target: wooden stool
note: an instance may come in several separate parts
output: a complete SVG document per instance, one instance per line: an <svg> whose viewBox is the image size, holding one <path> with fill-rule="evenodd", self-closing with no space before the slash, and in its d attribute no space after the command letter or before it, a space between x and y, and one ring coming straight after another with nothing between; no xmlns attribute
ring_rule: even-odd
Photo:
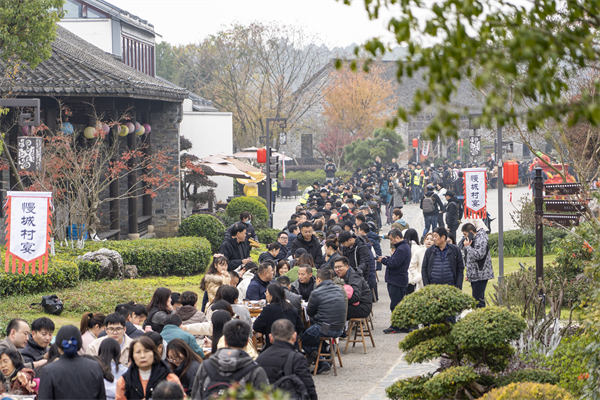
<svg viewBox="0 0 600 400"><path fill-rule="evenodd" d="M371 327L371 329L375 330L374 329L374 326L372 317L373 315L373 313L371 313L367 318L367 322L370 323Z"/></svg>
<svg viewBox="0 0 600 400"><path fill-rule="evenodd" d="M374 339L373 338L371 328L369 325L367 318L353 318L349 320L348 337L344 353L346 354L350 343L354 343L352 347L355 347L356 343L362 343L365 355L367 353L365 340L365 336L370 336L373 347L375 347ZM354 339L351 338L353 327L354 329ZM357 339L359 328L361 338ZM366 333L365 334L364 329L366 329Z"/></svg>
<svg viewBox="0 0 600 400"><path fill-rule="evenodd" d="M343 367L339 346L335 342L335 338L329 337L321 337L318 350L318 354L317 358L315 362L315 367L313 375L316 375L317 373L320 357L323 356L325 360L331 363L334 371L334 375L337 376L337 372L335 360L336 353L339 361L340 367ZM328 343L330 348L330 352L321 353L322 346L324 342ZM335 350L333 349L335 345Z"/></svg>

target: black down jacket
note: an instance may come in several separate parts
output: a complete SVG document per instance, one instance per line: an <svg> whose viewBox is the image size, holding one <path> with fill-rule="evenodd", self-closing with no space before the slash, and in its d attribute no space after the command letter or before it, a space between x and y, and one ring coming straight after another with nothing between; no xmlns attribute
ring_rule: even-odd
<svg viewBox="0 0 600 400"><path fill-rule="evenodd" d="M342 288L334 284L332 280L326 280L320 283L315 290L311 294L307 307L307 313L319 326L323 323L331 324L330 329L343 329L346 321L346 315L344 311L347 305L346 298Z"/></svg>
<svg viewBox="0 0 600 400"><path fill-rule="evenodd" d="M313 235L310 241L308 242L303 239L301 235L298 235L291 245L291 254L295 254L297 249L302 248L306 250L308 254L309 254L313 257L314 265L317 266L321 265L324 262L322 253L321 244L316 235Z"/></svg>
<svg viewBox="0 0 600 400"><path fill-rule="evenodd" d="M367 239L366 239L357 235L353 248L343 247L342 250L344 256L348 258L349 264L354 269L367 281L369 280L369 274L372 266L374 270L374 266L375 262L369 246L367 244Z"/></svg>

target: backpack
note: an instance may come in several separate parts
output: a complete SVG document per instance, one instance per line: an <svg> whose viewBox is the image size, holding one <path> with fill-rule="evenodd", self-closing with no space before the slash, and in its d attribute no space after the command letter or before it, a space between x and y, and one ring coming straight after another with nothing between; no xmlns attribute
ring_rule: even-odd
<svg viewBox="0 0 600 400"><path fill-rule="evenodd" d="M47 295L42 297L41 303L34 303L30 305L41 305L46 313L53 315L59 316L62 312L64 307L63 302L59 299L57 295Z"/></svg>
<svg viewBox="0 0 600 400"><path fill-rule="evenodd" d="M431 197L427 196L425 196L422 202L422 208L424 213L431 213L435 211L434 203L433 198L433 194Z"/></svg>
<svg viewBox="0 0 600 400"><path fill-rule="evenodd" d="M287 392L290 396L290 400L307 400L310 398L305 385L299 377L292 372L292 366L293 358L296 353L294 352L290 352L287 357L283 370L279 372L278 376L279 376L278 380L273 384L273 388L277 388Z"/></svg>
<svg viewBox="0 0 600 400"><path fill-rule="evenodd" d="M217 368L213 366L211 362L206 362L202 364L208 374L209 382L203 393L202 400L208 400L220 398L224 394L230 389L234 388L236 383L237 383L249 373L259 366L254 362L253 362L230 376L225 376L221 375Z"/></svg>

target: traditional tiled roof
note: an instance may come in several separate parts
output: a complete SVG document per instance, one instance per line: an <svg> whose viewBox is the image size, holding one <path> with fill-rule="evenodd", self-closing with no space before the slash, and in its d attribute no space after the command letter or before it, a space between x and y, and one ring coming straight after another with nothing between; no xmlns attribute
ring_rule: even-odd
<svg viewBox="0 0 600 400"><path fill-rule="evenodd" d="M41 63L33 70L23 67L20 71L18 77L11 82L0 87L0 94L5 94L9 92L22 96L121 97L182 102L188 95L186 90L166 83L136 70L124 64L119 58L105 52L64 28L57 25L57 38L52 44L52 54L51 58ZM5 64L0 60L0 74L4 72Z"/></svg>
<svg viewBox="0 0 600 400"><path fill-rule="evenodd" d="M216 112L219 110L213 106L213 102L202 97L190 91L186 91L188 92L188 97L192 102L193 111L202 112ZM171 82L164 78L157 76L157 80L158 79L163 82L176 88L184 89L183 88Z"/></svg>

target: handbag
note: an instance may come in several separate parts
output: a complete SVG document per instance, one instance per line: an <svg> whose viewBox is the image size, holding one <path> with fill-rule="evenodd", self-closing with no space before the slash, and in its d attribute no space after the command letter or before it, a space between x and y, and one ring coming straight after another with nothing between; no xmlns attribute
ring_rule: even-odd
<svg viewBox="0 0 600 400"><path fill-rule="evenodd" d="M41 303L34 303L30 305L39 305L43 308L46 313L53 315L59 316L62 312L64 308L63 302L59 299L57 295L47 295L42 297Z"/></svg>

